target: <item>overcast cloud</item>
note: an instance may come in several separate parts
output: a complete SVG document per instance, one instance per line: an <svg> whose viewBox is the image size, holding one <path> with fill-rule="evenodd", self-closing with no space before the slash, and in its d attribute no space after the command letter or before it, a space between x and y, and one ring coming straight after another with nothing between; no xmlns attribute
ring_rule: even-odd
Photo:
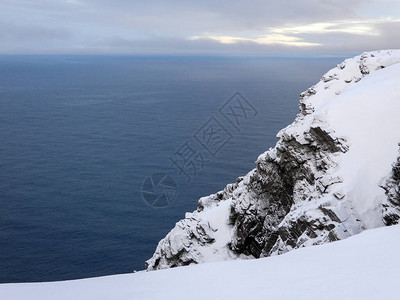
<svg viewBox="0 0 400 300"><path fill-rule="evenodd" d="M379 1L367 0L305 0L301 1L291 0L268 1L254 0L232 2L225 0L184 1L180 0L167 1L95 0L0 0L0 54L7 54L145 54L252 54L319 55L347 54L386 48L400 48L400 0L383 0Z"/></svg>

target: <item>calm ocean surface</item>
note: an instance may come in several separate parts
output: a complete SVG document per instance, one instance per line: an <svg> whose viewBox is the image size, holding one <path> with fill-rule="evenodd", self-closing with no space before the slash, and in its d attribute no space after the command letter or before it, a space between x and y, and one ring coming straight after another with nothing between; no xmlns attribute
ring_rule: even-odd
<svg viewBox="0 0 400 300"><path fill-rule="evenodd" d="M326 71L341 62L342 58L323 58L316 59L247 57L128 57L70 56L0 56L0 282L54 281L123 273L144 269L144 261L152 256L158 242L186 212L195 210L198 198L216 192L253 168L257 156L275 144L277 131L292 122L298 110L299 93L318 81ZM170 174L176 182L177 190L173 202L165 208L154 208L143 200L141 191L144 180L153 173ZM212 157L193 136L213 116L231 137ZM258 113L242 119L239 130L226 120L218 110L235 92L240 92ZM190 183L169 161L186 142L205 159L204 167L198 168Z"/></svg>

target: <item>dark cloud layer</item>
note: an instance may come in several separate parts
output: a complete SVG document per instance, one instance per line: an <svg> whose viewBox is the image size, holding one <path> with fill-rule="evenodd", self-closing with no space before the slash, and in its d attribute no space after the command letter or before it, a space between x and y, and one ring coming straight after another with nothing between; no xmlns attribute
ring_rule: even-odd
<svg viewBox="0 0 400 300"><path fill-rule="evenodd" d="M91 0L1 0L0 5L0 53L57 53L134 54L143 53L236 54L316 54L351 53L380 48L400 48L399 36L400 4L395 0L383 0L379 1L367 0L309 0L297 1L293 0L265 1L260 0L238 1L217 0L191 1L175 0L171 1Z"/></svg>

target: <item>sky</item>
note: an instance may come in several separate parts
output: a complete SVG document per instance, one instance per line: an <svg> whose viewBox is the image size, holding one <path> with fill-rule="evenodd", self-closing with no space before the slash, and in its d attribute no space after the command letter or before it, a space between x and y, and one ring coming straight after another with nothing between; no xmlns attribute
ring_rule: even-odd
<svg viewBox="0 0 400 300"><path fill-rule="evenodd" d="M0 0L0 54L181 54L286 55L344 55L374 50L400 48L400 0L281 0L277 1L255 0L238 1L216 0L193 1L189 0L149 0L145 1L127 0Z"/></svg>

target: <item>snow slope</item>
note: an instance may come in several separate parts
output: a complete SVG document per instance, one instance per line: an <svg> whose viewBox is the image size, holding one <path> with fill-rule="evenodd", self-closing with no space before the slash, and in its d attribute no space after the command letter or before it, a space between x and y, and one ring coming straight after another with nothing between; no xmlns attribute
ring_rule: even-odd
<svg viewBox="0 0 400 300"><path fill-rule="evenodd" d="M335 130L338 135L343 136L349 141L349 151L341 157L340 167L334 175L342 177L348 189L346 193L352 201L352 206L358 213L364 222L365 228L374 228L382 225L381 208L382 201L385 197L384 191L379 185L383 185L383 180L389 175L392 163L396 161L400 139L400 64L395 64L366 77L356 85L346 90L340 95L334 99L334 105L327 103L318 110L327 116L327 121Z"/></svg>
<svg viewBox="0 0 400 300"><path fill-rule="evenodd" d="M399 279L400 259L398 252L400 248L400 225L367 231L345 240L319 246L298 249L283 255L253 260L241 260L212 263L162 270L154 272L145 272L62 282L22 284L0 284L0 299L5 300L22 300L73 299L77 300L104 299L113 299L122 300L127 299L154 300L169 299L173 300L186 299L273 299L277 300L282 299L311 300L315 299L334 300L367 300L396 299L400 297L397 284Z"/></svg>

